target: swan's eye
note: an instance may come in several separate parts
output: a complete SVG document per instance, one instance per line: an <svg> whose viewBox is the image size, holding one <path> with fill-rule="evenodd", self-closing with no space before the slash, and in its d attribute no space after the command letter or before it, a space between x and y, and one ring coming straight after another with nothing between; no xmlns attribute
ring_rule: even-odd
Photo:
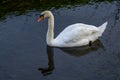
<svg viewBox="0 0 120 80"><path fill-rule="evenodd" d="M44 20L44 15L40 15L40 18L39 16L38 22L42 22L40 21Z"/></svg>
<svg viewBox="0 0 120 80"><path fill-rule="evenodd" d="M44 17L44 14L43 14L38 17Z"/></svg>

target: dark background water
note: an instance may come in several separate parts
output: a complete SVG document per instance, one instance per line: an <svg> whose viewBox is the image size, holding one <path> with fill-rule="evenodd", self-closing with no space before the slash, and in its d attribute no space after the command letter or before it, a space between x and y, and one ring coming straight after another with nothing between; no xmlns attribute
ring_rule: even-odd
<svg viewBox="0 0 120 80"><path fill-rule="evenodd" d="M56 9L56 7L49 8L53 13L55 17L55 37L67 26L71 24L80 22L83 23L99 26L105 22L106 21L108 21L108 25L102 37L101 37L93 44L91 48L87 46L86 47L68 48L55 48L47 47L46 42L47 20L47 19L40 23L36 22L39 16L41 11L42 11L42 8L38 10L34 9L33 9L26 13L26 11L24 12L20 15L16 16L17 15L9 12L7 12L1 17L3 17L0 23L0 80L91 80L120 80L120 36L119 38L120 30L120 26L119 28L120 22L120 5L119 1L113 1L111 2L105 1L101 2L97 2L90 4L89 3L83 4L77 4L71 7L69 4L70 7L63 6ZM43 9L44 10L48 8L48 7Z"/></svg>

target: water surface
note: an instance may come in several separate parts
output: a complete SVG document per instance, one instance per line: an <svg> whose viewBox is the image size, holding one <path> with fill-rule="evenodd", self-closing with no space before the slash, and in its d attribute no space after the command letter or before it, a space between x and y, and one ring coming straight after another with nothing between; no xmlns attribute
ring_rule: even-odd
<svg viewBox="0 0 120 80"><path fill-rule="evenodd" d="M55 37L67 26L71 24L80 22L97 26L99 26L102 24L106 21L108 21L108 25L102 37L100 37L91 47L85 46L87 47L67 48L56 48L48 47L46 44L46 39L47 23L47 19L40 23L36 22L39 16L41 11L33 10L32 10L28 13L22 15L16 16L11 14L7 15L6 14L6 19L1 21L0 24L0 80L91 80L120 80L120 36L119 38L120 30L120 18L119 20L120 14L119 12L120 6L119 2L113 2L101 2L92 4L92 5L88 4L80 6L78 4L76 7L68 8L64 7L57 9L53 9L52 11L55 17Z"/></svg>

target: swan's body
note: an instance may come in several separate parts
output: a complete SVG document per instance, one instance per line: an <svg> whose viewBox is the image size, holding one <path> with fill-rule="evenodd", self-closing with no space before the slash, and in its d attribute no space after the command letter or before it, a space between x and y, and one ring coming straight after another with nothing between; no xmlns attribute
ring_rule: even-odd
<svg viewBox="0 0 120 80"><path fill-rule="evenodd" d="M46 39L47 43L49 46L62 47L74 47L87 45L90 43L88 42L93 42L98 39L98 37L102 36L102 34L106 28L107 22L106 22L100 26L98 27L92 25L82 24L84 23L79 23L73 24L67 27L54 39L54 18L53 14L49 11L45 11L41 13L42 17L40 17L38 21L41 21L44 17L47 18L48 18L48 30Z"/></svg>

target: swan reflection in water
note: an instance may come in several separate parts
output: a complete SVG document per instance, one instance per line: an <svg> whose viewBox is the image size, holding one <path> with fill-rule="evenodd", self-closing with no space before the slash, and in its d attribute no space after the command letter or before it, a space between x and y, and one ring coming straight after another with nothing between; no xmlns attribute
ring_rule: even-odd
<svg viewBox="0 0 120 80"><path fill-rule="evenodd" d="M48 60L48 68L41 68L37 69L42 72L41 73L45 76L51 74L54 69L54 56L53 47L51 47L47 46L47 50Z"/></svg>
<svg viewBox="0 0 120 80"><path fill-rule="evenodd" d="M101 40L97 40L90 46L84 46L80 47L68 48L58 48L60 49L64 52L69 54L73 56L79 57L90 53L96 51L101 48L104 50L104 46L103 45L100 41ZM48 60L48 68L41 68L37 69L42 72L41 73L45 76L51 74L55 67L54 64L54 54L53 47L47 46L47 50Z"/></svg>

